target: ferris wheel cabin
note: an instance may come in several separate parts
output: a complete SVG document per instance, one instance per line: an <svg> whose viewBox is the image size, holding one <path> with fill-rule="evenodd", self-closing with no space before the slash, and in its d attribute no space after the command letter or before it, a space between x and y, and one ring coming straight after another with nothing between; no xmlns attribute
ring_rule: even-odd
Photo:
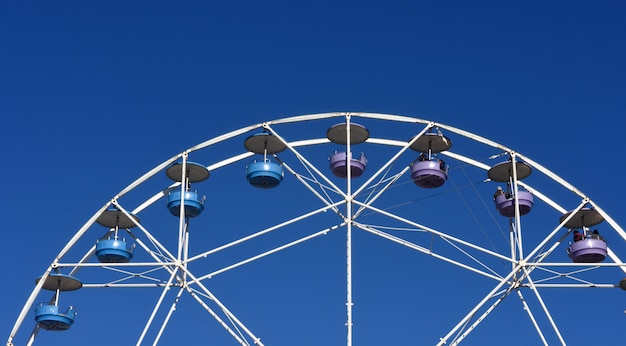
<svg viewBox="0 0 626 346"><path fill-rule="evenodd" d="M497 191L494 201L496 206L496 210L503 216L508 217L515 217L515 198L505 193L498 193ZM529 191L518 191L518 196L519 212L521 216L528 214L531 210L534 202L533 196Z"/></svg>
<svg viewBox="0 0 626 346"><path fill-rule="evenodd" d="M442 186L447 181L448 175L448 168L444 163L440 163L435 157L430 159L426 159L412 164L411 169L411 177L413 181L417 186L425 188L436 188Z"/></svg>
<svg viewBox="0 0 626 346"><path fill-rule="evenodd" d="M607 245L604 240L589 238L587 238L579 241L576 241L570 245L569 250L570 257L574 263L596 263L604 261L607 255Z"/></svg>
<svg viewBox="0 0 626 346"><path fill-rule="evenodd" d="M452 145L451 141L441 133L428 132L413 141L410 148L420 153L418 160L411 165L411 178L416 185L423 188L436 188L441 186L448 180L448 165L442 160L437 157L437 153L439 153L450 149Z"/></svg>
<svg viewBox="0 0 626 346"><path fill-rule="evenodd" d="M167 207L173 216L180 216L181 205L184 205L185 215L186 218L191 218L200 215L204 208L205 196L200 197L197 192L190 191L191 183L207 180L210 175L209 170L204 166L198 163L190 162L185 162L185 171L183 174L183 162L178 162L171 165L166 171L167 176L174 181L181 182L185 190L182 194L180 189L171 190L167 198Z"/></svg>
<svg viewBox="0 0 626 346"><path fill-rule="evenodd" d="M251 136L246 139L243 146L249 151L264 156L259 160L255 160L247 165L246 170L246 177L252 186L260 188L273 188L278 186L282 181L284 177L284 173L282 165L271 160L268 156L276 154L286 149L286 145L279 139L267 132L262 132Z"/></svg>
<svg viewBox="0 0 626 346"><path fill-rule="evenodd" d="M346 152L336 152L329 158L331 170L335 176L342 178L346 178L348 175L348 166L350 169L350 173L351 177L355 178L361 176L366 168L367 160L363 152L358 159L352 157L352 155L349 159Z"/></svg>
<svg viewBox="0 0 626 346"><path fill-rule="evenodd" d="M129 248L125 239L120 239L118 235L119 228L128 229L134 227L139 223L139 219L135 215L129 214L128 215L121 211L114 208L112 208L103 212L96 220L97 223L112 230L113 235L107 239L99 239L96 245L96 256L101 263L127 263L132 259L133 255L134 246Z"/></svg>
<svg viewBox="0 0 626 346"><path fill-rule="evenodd" d="M121 239L105 239L97 242L96 247L96 255L98 259L101 263L127 263L132 259L133 255L133 248L128 248L125 240Z"/></svg>
<svg viewBox="0 0 626 346"><path fill-rule="evenodd" d="M598 263L604 261L608 253L606 240L595 230L589 233L589 227L597 225L604 221L604 219L597 210L589 208L581 208L571 218L572 211L561 216L560 221L562 223L570 217L567 222L565 222L564 226L571 229L576 229L574 233L578 233L577 229L582 229L583 233L576 237L567 250L569 257L576 263Z"/></svg>
<svg viewBox="0 0 626 346"><path fill-rule="evenodd" d="M59 312L59 307L57 306L41 303L35 310L35 319L39 327L46 330L61 331L69 329L73 323L76 315L75 309L71 306L64 312Z"/></svg>
<svg viewBox="0 0 626 346"><path fill-rule="evenodd" d="M494 201L496 210L503 216L510 218L515 217L517 205L520 217L527 214L531 211L534 203L534 199L532 193L525 191L518 187L516 196L513 184L514 176L517 181L524 179L531 175L533 169L527 164L517 160L513 166L513 161L509 160L495 165L488 170L488 178L493 181L506 183L506 191L499 186L494 194Z"/></svg>
<svg viewBox="0 0 626 346"><path fill-rule="evenodd" d="M35 309L35 320L40 328L53 331L61 331L69 329L73 323L76 315L75 309L71 306L64 312L60 312L58 304L61 291L71 291L76 290L82 287L82 283L77 278L67 275L62 274L58 272L51 272L45 280L42 286L43 289L55 291L54 299L48 303L39 303ZM37 282L41 281L38 278Z"/></svg>
<svg viewBox="0 0 626 346"><path fill-rule="evenodd" d="M352 154L344 151L336 151L329 159L330 168L334 175L341 178L347 178L349 173L351 178L355 178L362 175L367 165L367 158L363 152L358 158L354 158ZM348 142L348 137L351 145L354 145L365 142L369 137L369 131L362 125L351 122L349 127L346 123L341 123L331 126L327 131L327 137L331 142L345 146Z"/></svg>
<svg viewBox="0 0 626 346"><path fill-rule="evenodd" d="M183 196L180 191L176 190L170 192L167 199L167 207L170 211L172 215L179 216L180 212L180 207L182 203L184 203L185 217L191 218L200 215L204 209L204 205L205 197L200 197L197 192L191 191L186 191Z"/></svg>

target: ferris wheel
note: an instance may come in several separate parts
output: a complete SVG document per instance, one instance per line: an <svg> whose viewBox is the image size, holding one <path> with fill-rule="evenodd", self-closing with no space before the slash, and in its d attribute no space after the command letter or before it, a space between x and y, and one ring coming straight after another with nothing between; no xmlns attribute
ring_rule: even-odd
<svg viewBox="0 0 626 346"><path fill-rule="evenodd" d="M476 134L444 124L406 116L371 113L326 113L290 117L259 123L216 136L175 155L150 170L107 201L75 233L41 275L14 323L6 346L99 335L116 344L171 344L166 340L195 332L208 343L241 345L382 344L394 338L419 344L456 345L479 335L484 341L495 329L506 325L506 333L527 337L535 344L566 344L577 339L571 322L593 314L594 321L604 318L588 310L590 305L613 309L609 295L626 289L625 232L597 203L549 169L517 151Z"/></svg>

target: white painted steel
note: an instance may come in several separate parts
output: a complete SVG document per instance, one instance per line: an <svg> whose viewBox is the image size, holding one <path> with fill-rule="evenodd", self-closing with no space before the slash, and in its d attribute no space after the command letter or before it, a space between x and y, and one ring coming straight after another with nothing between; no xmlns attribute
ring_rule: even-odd
<svg viewBox="0 0 626 346"><path fill-rule="evenodd" d="M37 297L42 294L42 285L48 275L58 268L68 270L71 276L98 269L119 276L113 279L85 283L82 289L161 289L158 300L145 308L150 312L135 344L158 344L177 310L179 300L187 293L240 345L264 345L256 333L263 334L262 330L254 332L241 320L207 287L208 281L268 256L278 256L284 251L345 227L345 311L346 345L352 346L359 335L354 322L360 318L354 311L354 294L365 288L353 286L354 250L360 245L354 237L358 234L370 234L377 240L394 243L470 273L493 284L476 304L462 317L441 328L442 337L437 340L419 340L420 344L456 345L466 339L515 291L539 341L546 346L551 338L564 346L567 341L558 324L570 322L555 320L542 294L545 289L617 288L620 278L607 276L602 282L585 278L586 273L618 268L626 274L623 246L610 247L606 262L585 264L550 259L557 249L563 249L572 232L562 227L579 209L590 206L599 211L612 232L602 231L616 245L618 240L626 241L626 232L594 201L553 172L519 152L481 136L455 127L414 117L376 113L333 112L288 117L251 125L211 138L167 159L138 178L105 203L71 238L47 267L19 313L7 340L7 345L34 343L39 331L37 325L29 334L32 324L26 318ZM213 162L203 162L211 172L241 164L255 154L243 151L243 139L260 130L269 131L289 149L273 157L282 165L294 182L301 185L320 203L297 215L278 220L271 226L258 229L225 244L192 251L190 246L195 244L189 230L191 220L185 217L185 203L181 201L175 245L165 240L159 229L142 221L126 231L146 256L141 261L126 263L101 263L94 261L95 244L83 247L85 237L96 238L107 232L94 230L96 219L108 208L115 207L129 217L149 212L173 190L179 189L184 200L187 181L175 182L152 190L138 202L128 203L124 198L155 180L169 165L181 161L183 172L190 158L218 145L230 145L235 151ZM432 129L442 131L448 138L469 141L492 155L485 157L456 146L441 154L461 168L453 173L459 175L466 167L486 176L486 172L495 162L490 159L508 156L513 162L522 161L530 165L545 181L537 184L531 177L518 182L515 163L510 183L515 197L515 217L500 221L508 227L507 249L503 250L492 249L471 239L464 239L448 228L439 227L412 215L407 216L375 205L401 185L408 191L421 191L407 177L411 161L406 161L411 143ZM314 148L320 156L327 155L323 150L338 146L319 134L294 134L293 125L307 128L314 123L323 123L329 127L337 123L361 122L397 127L399 132L411 128L410 136L398 137L391 135L370 138L360 145L393 152L375 164L371 159L363 182L352 179L350 168L344 181L335 179L309 151ZM268 235L282 235L281 230L318 217L327 212L338 215L336 222L318 226L316 230L254 253L242 254L242 259L204 271L190 266L218 253L232 251ZM536 201L557 215L573 211L563 222L546 220L543 239L534 243L524 241L532 231L523 226L517 196L520 187L532 193ZM577 203L562 201L566 199L543 190L546 180L572 194ZM371 213L394 223L380 226L356 221ZM158 317L172 288L177 291L163 318ZM348 159L352 157L350 126L346 126L347 143L345 147ZM422 244L415 234L431 236L431 244ZM494 266L494 261L506 264L507 271ZM75 249L80 255L70 258L69 253ZM523 294L523 290L533 291L529 298ZM547 326L542 324L539 315L548 321ZM375 136L377 127L373 127L370 132ZM435 239L442 241L433 248ZM528 304L531 297L537 304ZM572 282L560 282L563 277Z"/></svg>

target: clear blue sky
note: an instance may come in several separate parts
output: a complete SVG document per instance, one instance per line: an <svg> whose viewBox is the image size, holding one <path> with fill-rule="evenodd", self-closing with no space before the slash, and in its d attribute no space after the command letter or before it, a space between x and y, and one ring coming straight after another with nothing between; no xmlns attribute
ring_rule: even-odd
<svg viewBox="0 0 626 346"><path fill-rule="evenodd" d="M5 340L36 279L70 238L93 213L134 179L171 156L204 140L247 125L293 115L337 111L377 112L413 116L463 128L511 147L551 169L594 199L622 226L626 223L622 204L626 189L620 175L626 168L623 158L626 102L626 4L620 1L566 1L513 3L493 1L390 1L330 2L244 1L225 3L193 1L11 1L0 2L0 146L4 159L0 172L4 185L3 220L5 277L3 312L0 316L0 334ZM337 262L296 251L283 258L276 257L222 281L210 280L253 324L254 330L269 345L345 345L343 278L325 269L346 266L340 257ZM436 278L425 276L409 281L413 286L397 279L407 274L405 265L381 266L381 279L375 286L360 286L354 326L367 325L372 333L355 334L355 345L434 344L486 290L473 282L449 280L446 286L459 288L454 295L469 295L461 312L445 314L456 301L435 288ZM143 321L129 310L145 318L153 305L153 297L129 301L122 291L80 290L75 299L100 302L105 311L112 301L122 301L118 309L101 321L101 335L87 334L80 325L99 314L82 309L72 330L59 334L41 333L38 344L55 345L63 339L96 345L133 343ZM565 309L562 305L607 291L548 292L547 301L563 312L560 323L584 325L602 316L602 344L620 344L626 322L626 292L587 313L585 306ZM225 333L187 299L173 322L180 330L167 335L169 341L182 338L185 345L221 344ZM528 345L540 343L531 329L505 341L495 336L528 319L522 313L509 321L501 314L496 325L481 327L465 341L470 345ZM250 203L243 203L230 218L207 214L213 233L238 227L237 221L249 214ZM422 257L403 252L388 258L400 248L381 241L381 261L417 264ZM342 249L344 236L338 233L328 240L328 251ZM290 212L282 208L261 218L283 220ZM429 258L422 263L441 273L449 268ZM420 306L438 306L437 313L419 314ZM292 194L280 197L289 202L298 200ZM22 330L31 328L32 313ZM62 302L72 304L69 292ZM109 339L117 333L121 341ZM229 193L222 196L230 204Z"/></svg>

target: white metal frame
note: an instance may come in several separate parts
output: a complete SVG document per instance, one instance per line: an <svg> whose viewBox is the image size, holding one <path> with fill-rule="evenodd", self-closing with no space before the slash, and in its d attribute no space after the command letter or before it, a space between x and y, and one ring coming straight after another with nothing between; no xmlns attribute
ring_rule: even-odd
<svg viewBox="0 0 626 346"><path fill-rule="evenodd" d="M589 205L600 213L618 237L626 241L626 233L614 220L586 195L545 167L512 149L478 135L447 125L412 117L373 113L324 113L290 117L261 123L239 129L205 141L163 162L133 182L106 203L77 231L44 272L42 278L32 291L19 314L6 344L13 345L18 331L28 325L25 320L41 290L45 279L55 268L71 268L71 275L76 275L81 269L93 267L107 268L122 275L121 279L111 282L85 284L84 288L141 287L160 287L162 292L137 340L136 345L147 343L146 334L153 328L159 329L152 343L156 345L176 308L179 298L184 294L189 294L241 345L264 345L259 338L205 286L205 281L225 272L336 230L346 228L346 345L353 345L353 287L352 274L353 232L363 231L467 270L493 281L495 285L471 310L438 341L437 345L456 345L462 341L507 297L514 293L518 296L543 344L548 345L545 336L524 296L524 288L530 288L549 322L551 331L557 336L562 345L566 342L543 299L539 289L554 287L558 288L587 287L615 288L617 284L580 281L572 284L550 283L549 279L534 281L532 274L535 269L553 273L555 277L576 276L577 271L606 267L618 267L626 274L626 264L609 248L609 261L597 264L553 263L545 261L546 257L560 245L568 234L563 228L568 219L558 225L534 248L523 248L522 223L518 208L510 223L510 253L502 254L448 234L445 230L439 230L378 208L373 203L410 170L407 164L390 177L384 176L389 167L409 148L412 141L386 138L370 138L366 143L398 148L396 154L381 166L361 186L355 186L349 171L343 187L316 166L300 151L301 147L329 144L328 138L301 139L291 142L285 139L279 127L284 124L333 119L348 123L363 119L419 125L413 141L432 128L470 139L508 155L513 161L521 160L529 164L535 172L539 172L580 198L580 202L575 211ZM138 248L151 255L153 262L110 264L103 264L92 261L95 246L85 250L84 256L78 261L66 261L65 256L91 228L100 214L113 205L127 215L140 215L143 210L163 199L169 190L180 189L184 197L185 183L175 183L149 197L142 203L131 210L119 201L122 197L156 175L161 173L172 163L182 160L183 170L191 154L219 143L250 134L261 129L268 131L282 141L299 162L282 162L287 172L309 190L321 203L320 207L224 245L195 254L189 254L190 236L182 202L178 228L178 239L175 249L159 242L157 235L139 222L129 233L138 244ZM190 263L280 229L326 211L332 211L340 217L336 224L326 225L317 231L215 271L204 273L194 273L187 267ZM358 217L365 212L374 212L404 224L412 231L427 233L445 242L467 256L467 262L456 260L406 239L381 225L362 224ZM521 187L533 192L534 196L560 213L569 211L537 189L517 179L515 168L511 183L515 192ZM510 263L510 272L503 274L483 263L469 252L491 256ZM450 152L441 153L449 158L484 171L490 169L488 164L456 152L453 147ZM206 167L212 171L248 159L253 153L242 153L211 164ZM155 320L156 313L165 308L165 296L171 288L177 293L160 325ZM170 275L166 281L152 277L152 272L164 270ZM363 200L360 194L377 183L377 191ZM127 283L124 276L145 278L147 283ZM29 345L34 343L38 330L36 326L25 343ZM350 158L352 149L348 139L346 150ZM330 195L340 197L336 202ZM350 125L346 135L350 138Z"/></svg>

